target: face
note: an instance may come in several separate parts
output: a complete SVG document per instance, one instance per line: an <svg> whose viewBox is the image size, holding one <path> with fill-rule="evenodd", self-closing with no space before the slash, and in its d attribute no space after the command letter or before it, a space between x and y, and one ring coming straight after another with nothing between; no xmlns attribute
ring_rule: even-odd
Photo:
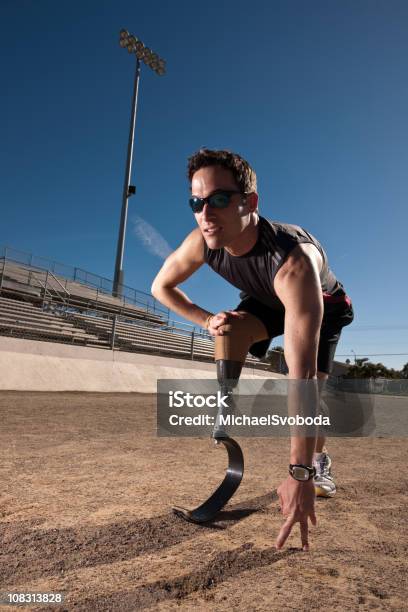
<svg viewBox="0 0 408 612"><path fill-rule="evenodd" d="M207 244L210 249L217 249L232 245L236 242L251 220L251 199L255 194L244 196L238 193L232 195L229 206L221 209L212 208L206 203L202 211L194 215L198 225ZM218 190L234 191L239 189L231 171L221 166L210 166L199 169L192 177L191 189L192 195L202 198L206 198Z"/></svg>

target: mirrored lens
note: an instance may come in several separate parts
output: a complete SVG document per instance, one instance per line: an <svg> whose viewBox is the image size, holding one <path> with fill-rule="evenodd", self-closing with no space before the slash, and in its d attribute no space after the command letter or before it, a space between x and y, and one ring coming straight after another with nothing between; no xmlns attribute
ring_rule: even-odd
<svg viewBox="0 0 408 612"><path fill-rule="evenodd" d="M238 192L221 191L211 195L207 198L202 199L197 197L190 198L189 203L194 213L197 213L202 211L206 201L210 207L219 209L228 207L230 201L233 194Z"/></svg>
<svg viewBox="0 0 408 612"><path fill-rule="evenodd" d="M214 194L209 197L208 200L209 205L216 208L223 208L227 207L230 201L231 195L227 193L220 192L215 194Z"/></svg>
<svg viewBox="0 0 408 612"><path fill-rule="evenodd" d="M204 206L204 202L201 198L193 197L189 199L189 202L190 206L194 213L201 212Z"/></svg>

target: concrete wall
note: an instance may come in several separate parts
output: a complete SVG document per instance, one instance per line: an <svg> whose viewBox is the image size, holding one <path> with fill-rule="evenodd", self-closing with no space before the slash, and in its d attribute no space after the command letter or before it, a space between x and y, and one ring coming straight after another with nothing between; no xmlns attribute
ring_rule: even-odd
<svg viewBox="0 0 408 612"><path fill-rule="evenodd" d="M195 362L187 360L94 348L79 347L55 343L0 337L0 390L42 391L134 392L155 393L157 378L195 378L202 379L215 377L215 364ZM241 378L282 378L282 375L248 368L244 368Z"/></svg>

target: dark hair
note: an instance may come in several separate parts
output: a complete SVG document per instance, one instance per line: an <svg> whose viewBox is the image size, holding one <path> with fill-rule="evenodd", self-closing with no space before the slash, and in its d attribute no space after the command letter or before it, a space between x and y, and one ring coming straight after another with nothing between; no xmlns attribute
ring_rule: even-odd
<svg viewBox="0 0 408 612"><path fill-rule="evenodd" d="M227 150L213 150L202 148L188 159L188 178L190 183L195 172L204 167L219 165L231 171L238 186L241 191L247 193L257 191L257 183L256 174L247 161L243 159L240 155L231 152Z"/></svg>

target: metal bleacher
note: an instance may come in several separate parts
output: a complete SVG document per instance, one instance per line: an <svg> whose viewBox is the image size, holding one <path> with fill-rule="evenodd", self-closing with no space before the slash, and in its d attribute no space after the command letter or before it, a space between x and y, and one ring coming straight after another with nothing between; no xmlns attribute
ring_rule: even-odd
<svg viewBox="0 0 408 612"><path fill-rule="evenodd" d="M185 323L170 321L168 310L163 308L151 295L126 287L117 298L112 295L112 281L87 272L9 249L0 251L0 335L118 350L163 355L205 361L213 361L214 341L204 330ZM267 366L249 356L246 364L263 369Z"/></svg>
<svg viewBox="0 0 408 612"><path fill-rule="evenodd" d="M132 300L128 297L115 297L101 286L86 281L65 278L55 274L49 269L44 269L3 259L0 268L1 280L0 291L9 295L15 295L20 299L25 299L37 303L42 303L53 300L62 303L69 303L72 307L85 308L95 308L102 312L122 314L127 314L132 317L159 323L163 321L164 317L168 318L168 311L157 305L156 300L147 294L135 291L136 298ZM95 275L91 275L95 278L100 278Z"/></svg>
<svg viewBox="0 0 408 612"><path fill-rule="evenodd" d="M114 338L114 347L123 350L154 353L163 353L187 357L209 359L213 358L214 349L212 340L198 333L183 329L171 324L153 325L147 321L136 320L132 321L122 317L116 320ZM103 337L110 343L112 338L112 321L108 318L103 318L98 316L72 313L70 319L76 321L91 333L97 333L99 337Z"/></svg>
<svg viewBox="0 0 408 612"><path fill-rule="evenodd" d="M58 316L55 311L42 310L38 306L1 296L0 299L0 334L17 337L55 341L70 342L76 344L95 346L107 346L106 342L99 339L97 335L76 327L63 316Z"/></svg>

